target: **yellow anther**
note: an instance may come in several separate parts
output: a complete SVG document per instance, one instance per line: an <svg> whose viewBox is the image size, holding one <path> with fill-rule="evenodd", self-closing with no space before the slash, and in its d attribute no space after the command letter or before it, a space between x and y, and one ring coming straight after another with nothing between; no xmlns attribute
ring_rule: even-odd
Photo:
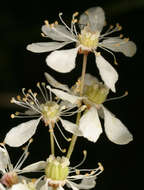
<svg viewBox="0 0 144 190"><path fill-rule="evenodd" d="M48 27L49 23L48 20L46 20L44 21L45 25L47 25Z"/></svg>
<svg viewBox="0 0 144 190"><path fill-rule="evenodd" d="M14 113L13 115L12 113L10 117L13 119L15 117Z"/></svg>
<svg viewBox="0 0 144 190"><path fill-rule="evenodd" d="M41 86L45 86L45 82L40 83L43 85Z"/></svg>
<svg viewBox="0 0 144 190"><path fill-rule="evenodd" d="M5 145L5 142L1 142L0 145L3 146Z"/></svg>
<svg viewBox="0 0 144 190"><path fill-rule="evenodd" d="M50 24L50 27L53 28L54 27L54 23Z"/></svg>
<svg viewBox="0 0 144 190"><path fill-rule="evenodd" d="M87 173L85 173L85 176L89 176L89 174Z"/></svg>
<svg viewBox="0 0 144 190"><path fill-rule="evenodd" d="M22 99L25 103L27 100L26 96L25 98Z"/></svg>
<svg viewBox="0 0 144 190"><path fill-rule="evenodd" d="M20 101L21 99L20 95L17 95L17 100Z"/></svg>
<svg viewBox="0 0 144 190"><path fill-rule="evenodd" d="M80 170L76 169L75 171L78 176L80 174Z"/></svg>
<svg viewBox="0 0 144 190"><path fill-rule="evenodd" d="M92 176L95 172L96 171L91 171L90 173Z"/></svg>
<svg viewBox="0 0 144 190"><path fill-rule="evenodd" d="M34 183L38 180L36 178L32 178L31 181L33 183Z"/></svg>
<svg viewBox="0 0 144 190"><path fill-rule="evenodd" d="M28 93L32 93L32 90L30 89L29 88Z"/></svg>
<svg viewBox="0 0 144 190"><path fill-rule="evenodd" d="M40 87L40 82L37 82L37 87Z"/></svg>
<svg viewBox="0 0 144 190"><path fill-rule="evenodd" d="M102 171L104 171L104 168L100 162L98 162L99 169Z"/></svg>
<svg viewBox="0 0 144 190"><path fill-rule="evenodd" d="M54 24L57 25L58 25L58 21L55 21Z"/></svg>
<svg viewBox="0 0 144 190"><path fill-rule="evenodd" d="M66 151L66 149L62 149L62 152L65 153Z"/></svg>
<svg viewBox="0 0 144 190"><path fill-rule="evenodd" d="M123 34L120 34L120 38L123 38Z"/></svg>
<svg viewBox="0 0 144 190"><path fill-rule="evenodd" d="M14 103L15 99L13 96L10 101L10 103Z"/></svg>
<svg viewBox="0 0 144 190"><path fill-rule="evenodd" d="M34 94L33 92L34 97L38 96L37 95L36 91Z"/></svg>
<svg viewBox="0 0 144 190"><path fill-rule="evenodd" d="M42 38L43 37L45 37L47 36L43 33L41 33Z"/></svg>
<svg viewBox="0 0 144 190"><path fill-rule="evenodd" d="M115 60L114 59L114 64L117 65L118 65L117 61Z"/></svg>
<svg viewBox="0 0 144 190"><path fill-rule="evenodd" d="M79 12L75 12L73 15L74 17L78 16Z"/></svg>
<svg viewBox="0 0 144 190"><path fill-rule="evenodd" d="M67 141L70 142L71 140L71 138L68 138Z"/></svg>
<svg viewBox="0 0 144 190"><path fill-rule="evenodd" d="M127 96L128 95L128 91L125 91L125 94L123 95Z"/></svg>
<svg viewBox="0 0 144 190"><path fill-rule="evenodd" d="M29 141L29 143L32 143L33 142L33 138L32 137Z"/></svg>
<svg viewBox="0 0 144 190"><path fill-rule="evenodd" d="M83 150L84 157L85 156L87 155L87 151L85 150Z"/></svg>
<svg viewBox="0 0 144 190"><path fill-rule="evenodd" d="M19 112L16 112L15 115L18 116L19 114Z"/></svg>

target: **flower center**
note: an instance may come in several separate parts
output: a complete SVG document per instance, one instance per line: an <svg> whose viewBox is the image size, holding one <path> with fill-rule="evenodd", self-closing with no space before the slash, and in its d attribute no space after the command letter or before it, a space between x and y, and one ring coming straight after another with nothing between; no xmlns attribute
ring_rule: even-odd
<svg viewBox="0 0 144 190"><path fill-rule="evenodd" d="M89 86L90 85L85 85L84 88L84 94L88 99L89 100L94 103L98 104L102 104L106 99L109 92L109 90L104 84L100 83L95 83L93 84Z"/></svg>
<svg viewBox="0 0 144 190"><path fill-rule="evenodd" d="M43 117L43 119L45 123L45 125L48 125L50 121L51 122L55 122L58 118L58 117L60 114L59 106L56 102L48 101L44 104L41 104L40 107Z"/></svg>
<svg viewBox="0 0 144 190"><path fill-rule="evenodd" d="M18 177L16 173L14 172L7 172L9 173L5 173L0 180L1 183L5 185L5 186L9 188L10 187L13 185L18 183Z"/></svg>
<svg viewBox="0 0 144 190"><path fill-rule="evenodd" d="M48 178L49 182L49 185L54 187L58 187L59 185L64 186L65 184L65 179L67 178L69 171L69 167L68 169L69 164L69 160L65 157L56 157L56 158L52 155L51 154L47 160L47 165L45 169L45 173L47 178Z"/></svg>
<svg viewBox="0 0 144 190"><path fill-rule="evenodd" d="M100 33L99 35L99 32L91 33L91 32L86 30L86 28L85 28L80 32L82 33L78 35L80 44L88 48L93 49L93 48L96 49L98 45L99 37Z"/></svg>

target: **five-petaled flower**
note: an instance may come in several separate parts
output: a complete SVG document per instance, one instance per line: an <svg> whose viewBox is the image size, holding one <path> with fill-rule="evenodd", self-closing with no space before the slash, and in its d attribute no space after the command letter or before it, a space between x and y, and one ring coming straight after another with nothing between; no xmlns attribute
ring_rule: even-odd
<svg viewBox="0 0 144 190"><path fill-rule="evenodd" d="M46 61L48 65L55 70L59 72L65 73L70 71L75 68L75 60L78 53L85 53L94 52L96 59L96 64L99 70L102 79L107 86L115 93L115 84L118 79L118 74L114 68L102 56L97 50L98 47L108 52L113 55L116 64L116 59L113 52L121 52L126 56L130 57L134 55L136 51L136 45L131 41L127 38L122 38L122 35L113 37L106 37L113 33L121 30L121 26L118 24L116 24L116 27L111 26L105 33L101 33L103 28L105 24L105 15L103 9L100 7L93 7L85 11L80 17L79 21L75 18L78 14L78 12L73 14L71 23L71 27L68 27L61 17L62 14L59 14L60 20L62 21L63 25L57 23L49 24L47 20L45 25L42 26L43 37L44 36L56 41L57 42L49 42L33 43L27 46L27 49L33 52L37 53L55 51L46 57ZM72 43L76 43L76 48L65 50L57 50L68 44ZM76 27L76 23L78 23L80 28L80 33L77 32Z"/></svg>
<svg viewBox="0 0 144 190"><path fill-rule="evenodd" d="M70 132L79 136L82 136L93 142L96 142L102 132L102 128L99 116L103 119L104 119L104 126L105 132L108 138L113 142L120 145L129 143L129 142L133 140L133 139L132 135L121 121L117 118L106 108L104 106L102 103L106 100L109 90L103 83L98 81L95 77L89 74L85 74L84 88L83 101L87 106L88 109L85 112L82 116L79 122L79 126L73 123L68 121L65 123L62 122L63 126ZM58 89L51 89L53 90L51 91L64 100L68 101L70 96L75 96L79 93L80 85L80 79L79 82L74 86L70 89L67 90L69 91L63 91ZM56 88L65 89L66 90L66 86L63 87L61 83L60 86L58 81L57 81L51 76L47 73L45 73L45 75L49 83Z"/></svg>
<svg viewBox="0 0 144 190"><path fill-rule="evenodd" d="M98 162L98 168L92 169L77 169L84 161L86 157L86 151L82 151L84 152L84 158L81 163L74 167L69 167L70 161L69 163L69 159L63 156L64 157L55 157L54 155L50 155L46 162L44 184L41 188L41 190L47 190L51 187L56 188L59 190L63 190L64 189L63 187L65 184L73 190L84 189L90 189L95 187L96 183L95 181L97 176L103 171L103 167L100 162L99 164ZM81 183L76 183L76 181L81 181ZM73 174L76 173L75 175Z"/></svg>
<svg viewBox="0 0 144 190"><path fill-rule="evenodd" d="M37 93L33 93L31 89L26 93L24 88L22 90L24 97L17 96L17 98L12 98L10 103L14 103L27 109L24 113L16 112L17 113L11 115L12 118L38 118L25 122L24 122L13 128L7 133L4 142L9 145L13 147L17 147L22 145L32 137L35 133L38 125L41 119L44 122L45 126L49 126L49 130L52 134L59 148L63 151L66 151L61 149L57 140L54 134L54 126L56 125L59 130L63 136L68 142L72 139L66 137L63 133L58 123L59 120L66 125L67 120L62 119L62 116L70 116L84 109L83 108L82 106L80 109L74 109L81 98L76 96L73 96L70 100L73 104L74 105L70 107L66 106L69 104L67 104L63 101L61 105L60 100L58 97L54 102L51 91L53 90L51 88L47 89L46 90L45 83L39 84L41 83L37 83L37 87L38 87L42 95L43 99L39 100L37 99L38 94ZM48 97L48 93L49 91L50 95Z"/></svg>
<svg viewBox="0 0 144 190"><path fill-rule="evenodd" d="M43 161L39 161L35 163L31 164L27 166L22 169L21 168L22 165L28 156L29 154L28 150L30 143L31 145L32 139L30 139L28 144L25 148L24 146L24 151L22 155L14 167L12 163L11 164L11 160L8 152L4 144L2 142L0 145L0 172L2 175L0 182L1 186L5 185L4 186L8 188L12 187L14 184L18 184L18 183L23 181L25 178L26 177L19 175L21 174L31 172L37 172L41 171L41 169L45 167L45 162ZM2 187L0 188L1 189Z"/></svg>

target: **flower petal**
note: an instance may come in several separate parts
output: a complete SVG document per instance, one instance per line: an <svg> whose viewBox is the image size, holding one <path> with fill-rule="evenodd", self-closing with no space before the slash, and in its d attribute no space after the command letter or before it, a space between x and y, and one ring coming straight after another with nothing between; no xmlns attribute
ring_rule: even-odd
<svg viewBox="0 0 144 190"><path fill-rule="evenodd" d="M59 83L59 82L52 77L52 76L45 72L44 74L49 84L56 88L58 88L62 90L64 90L68 92L70 91L68 86L64 84Z"/></svg>
<svg viewBox="0 0 144 190"><path fill-rule="evenodd" d="M132 57L136 52L136 48L137 50L135 43L131 41L128 41L124 39L119 39L111 37L111 38L104 40L99 44L102 45L104 47L116 52L120 52L124 54L125 56Z"/></svg>
<svg viewBox="0 0 144 190"><path fill-rule="evenodd" d="M38 124L40 120L40 118L32 120L31 120L27 122L25 122L13 128L7 133L5 138L4 141L4 142L10 146L14 147L18 147L22 145L26 142L35 134Z"/></svg>
<svg viewBox="0 0 144 190"><path fill-rule="evenodd" d="M95 187L96 183L95 178L96 180L96 176L91 177L82 179L82 180L80 184L78 184L78 188L81 189L90 189Z"/></svg>
<svg viewBox="0 0 144 190"><path fill-rule="evenodd" d="M77 55L78 49L79 48L72 48L74 49L63 50L55 51L50 54L46 59L46 62L48 66L57 71L62 73L66 73L72 71L75 67L75 60Z"/></svg>
<svg viewBox="0 0 144 190"><path fill-rule="evenodd" d="M103 28L105 24L105 15L103 9L100 7L94 7L90 8L83 13L80 17L80 20L79 21L81 29L85 28L83 27L87 25L90 27L90 28L92 32L96 32L97 31L101 32L101 31Z"/></svg>
<svg viewBox="0 0 144 190"><path fill-rule="evenodd" d="M67 30L65 26L61 25L57 24L59 25L49 26L51 25L43 25L41 29L42 29L42 31L46 36L47 37L48 37L54 40L59 41L76 41L76 40L73 34Z"/></svg>
<svg viewBox="0 0 144 190"><path fill-rule="evenodd" d="M59 98L63 100L65 100L73 104L76 104L80 102L78 101L82 99L82 97L76 96L63 91L58 89L53 89L49 87L51 86L47 86L48 89L52 92Z"/></svg>
<svg viewBox="0 0 144 190"><path fill-rule="evenodd" d="M61 119L60 120L61 122L63 127L64 127L65 130L69 132L78 136L82 136L82 135L81 131L80 131L78 126L75 124L67 120Z"/></svg>
<svg viewBox="0 0 144 190"><path fill-rule="evenodd" d="M5 169L6 169L9 162L9 157L8 153L5 149L0 147L0 172L1 170L4 174L5 173Z"/></svg>
<svg viewBox="0 0 144 190"><path fill-rule="evenodd" d="M34 43L30 44L26 47L27 49L28 50L32 52L38 53L49 52L60 48L68 44L69 43L71 42L41 42L39 43Z"/></svg>
<svg viewBox="0 0 144 190"><path fill-rule="evenodd" d="M79 128L81 131L83 136L89 140L93 142L96 142L97 141L99 137L102 132L102 129L100 121L98 115L97 111L95 107L91 107L81 118L80 121Z"/></svg>
<svg viewBox="0 0 144 190"><path fill-rule="evenodd" d="M118 78L118 74L114 68L99 54L96 54L96 63L100 73L101 77L104 82L108 87L109 88L114 92L116 91L115 88L115 83L117 82Z"/></svg>
<svg viewBox="0 0 144 190"><path fill-rule="evenodd" d="M45 169L46 165L46 162L44 161L41 161L34 163L27 166L23 168L21 173L30 172L38 172L44 169Z"/></svg>
<svg viewBox="0 0 144 190"><path fill-rule="evenodd" d="M104 125L106 134L109 139L110 140L115 143L121 145L127 144L131 141L133 140L133 136L132 135L124 125L121 121L112 114L103 106L104 116Z"/></svg>
<svg viewBox="0 0 144 190"><path fill-rule="evenodd" d="M15 184L9 189L14 190L28 190L29 189L28 186L22 183L17 183L19 184Z"/></svg>
<svg viewBox="0 0 144 190"><path fill-rule="evenodd" d="M69 187L73 190L80 190L76 187L77 185L77 184L71 181L67 180L66 182L68 183L66 183L68 187Z"/></svg>

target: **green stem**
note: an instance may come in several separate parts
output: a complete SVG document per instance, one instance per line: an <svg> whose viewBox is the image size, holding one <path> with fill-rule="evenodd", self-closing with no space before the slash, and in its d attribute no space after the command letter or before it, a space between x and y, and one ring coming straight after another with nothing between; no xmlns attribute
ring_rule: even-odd
<svg viewBox="0 0 144 190"><path fill-rule="evenodd" d="M87 53L85 53L83 59L83 64L81 78L80 92L80 96L81 96L83 95L84 81L86 71L87 57ZM70 145L68 150L66 158L67 157L69 160L70 158L75 146L77 138L77 137L78 136L73 134ZM80 118L81 116L81 112L78 112L77 115L76 121L76 125L79 125Z"/></svg>
<svg viewBox="0 0 144 190"><path fill-rule="evenodd" d="M50 140L51 150L51 154L54 155L55 153L54 142L53 131L53 127L55 126L51 126L50 131Z"/></svg>

